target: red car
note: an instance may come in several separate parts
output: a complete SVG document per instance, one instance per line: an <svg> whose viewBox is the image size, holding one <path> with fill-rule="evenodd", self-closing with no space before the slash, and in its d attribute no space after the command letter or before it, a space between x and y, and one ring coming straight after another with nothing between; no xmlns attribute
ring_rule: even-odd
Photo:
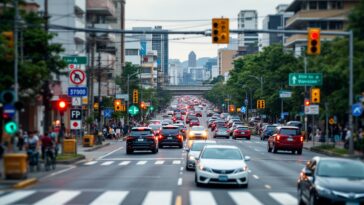
<svg viewBox="0 0 364 205"><path fill-rule="evenodd" d="M191 127L195 126L199 126L200 124L199 120L197 119L193 119L191 120L190 121L189 126Z"/></svg>
<svg viewBox="0 0 364 205"><path fill-rule="evenodd" d="M291 126L280 126L282 127L277 127L273 133L273 135L268 138L268 152L278 153L276 152L279 150L286 150L290 151L294 154L297 150L297 154L301 155L302 154L303 142L304 139L300 132L299 128Z"/></svg>
<svg viewBox="0 0 364 205"><path fill-rule="evenodd" d="M234 139L241 138L246 138L248 140L252 139L251 138L251 130L250 132L249 127L245 126L239 126L235 128L232 134L232 138Z"/></svg>

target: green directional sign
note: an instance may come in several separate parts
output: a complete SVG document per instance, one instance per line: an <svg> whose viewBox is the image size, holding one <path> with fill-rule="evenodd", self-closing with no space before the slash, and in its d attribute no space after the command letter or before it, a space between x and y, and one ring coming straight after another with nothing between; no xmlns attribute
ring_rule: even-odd
<svg viewBox="0 0 364 205"><path fill-rule="evenodd" d="M322 84L322 73L290 73L289 76L289 86L321 86Z"/></svg>
<svg viewBox="0 0 364 205"><path fill-rule="evenodd" d="M18 125L13 121L9 121L11 122L6 123L4 127L5 132L10 135L11 135L15 134L18 130Z"/></svg>
<svg viewBox="0 0 364 205"><path fill-rule="evenodd" d="M67 56L63 57L63 60L66 61L67 64L87 64L87 57L85 56Z"/></svg>
<svg viewBox="0 0 364 205"><path fill-rule="evenodd" d="M129 114L133 116L138 114L140 110L139 109L137 106L133 105L129 107L128 112Z"/></svg>

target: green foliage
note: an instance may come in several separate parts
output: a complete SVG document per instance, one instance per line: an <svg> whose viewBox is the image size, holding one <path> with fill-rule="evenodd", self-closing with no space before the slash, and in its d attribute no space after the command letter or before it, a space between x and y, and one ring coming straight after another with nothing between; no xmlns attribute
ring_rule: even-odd
<svg viewBox="0 0 364 205"><path fill-rule="evenodd" d="M215 84L221 82L225 81L224 80L224 76L220 75L218 76L213 78L211 82L209 83L211 84Z"/></svg>

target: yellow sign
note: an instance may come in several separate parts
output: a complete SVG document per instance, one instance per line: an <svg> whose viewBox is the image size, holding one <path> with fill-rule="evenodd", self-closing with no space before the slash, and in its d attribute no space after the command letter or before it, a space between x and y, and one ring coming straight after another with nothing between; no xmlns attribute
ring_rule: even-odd
<svg viewBox="0 0 364 205"><path fill-rule="evenodd" d="M335 122L334 118L330 118L329 121L330 126L331 125L335 124Z"/></svg>

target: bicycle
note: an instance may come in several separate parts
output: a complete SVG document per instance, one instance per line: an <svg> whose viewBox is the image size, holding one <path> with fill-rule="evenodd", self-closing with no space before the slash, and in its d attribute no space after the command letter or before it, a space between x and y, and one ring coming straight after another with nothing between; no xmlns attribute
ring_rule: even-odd
<svg viewBox="0 0 364 205"><path fill-rule="evenodd" d="M45 164L44 162L45 170L47 171L51 170L49 169L55 170L56 166L56 160L54 151L52 147L47 147L45 150Z"/></svg>

